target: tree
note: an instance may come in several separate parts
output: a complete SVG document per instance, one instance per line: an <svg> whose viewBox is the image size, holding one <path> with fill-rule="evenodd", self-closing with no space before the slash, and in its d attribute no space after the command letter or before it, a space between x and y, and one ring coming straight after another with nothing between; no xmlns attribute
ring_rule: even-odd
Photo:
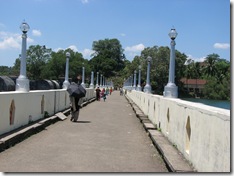
<svg viewBox="0 0 234 176"><path fill-rule="evenodd" d="M11 74L17 76L20 74L20 62L21 64L20 58L17 58L15 61L13 68L12 66L12 70Z"/></svg>
<svg viewBox="0 0 234 176"><path fill-rule="evenodd" d="M219 55L217 54L213 54L215 53L208 55L205 60L205 62L204 60L205 66L203 68L204 73L209 77L211 77L215 75L217 70L216 68L216 64L219 59Z"/></svg>
<svg viewBox="0 0 234 176"><path fill-rule="evenodd" d="M76 74L82 74L82 70L83 62L86 69L87 67L86 72L90 72L90 70L88 66L88 61L84 59L81 53L75 52L73 50L69 49L65 50L60 50L57 52L53 52L52 51L51 58L46 65L43 70L42 77L45 79L59 79L59 77L63 77L65 76L66 60L66 52L70 52L69 67L69 76L70 78L74 78L78 75Z"/></svg>
<svg viewBox="0 0 234 176"><path fill-rule="evenodd" d="M92 49L96 52L91 56L95 56L89 62L94 72L98 72L102 73L106 78L111 77L116 75L116 72L118 72L124 68L124 59L123 50L119 40L115 39L103 39L105 40L94 41L93 44Z"/></svg>
<svg viewBox="0 0 234 176"><path fill-rule="evenodd" d="M0 76L8 76L10 74L11 70L11 68L7 66L0 66Z"/></svg>
<svg viewBox="0 0 234 176"><path fill-rule="evenodd" d="M50 59L52 50L51 49L47 49L45 46L35 45L31 45L27 51L27 61L28 77L31 79L37 80L38 79L42 79L41 74L44 66L45 66L49 59Z"/></svg>

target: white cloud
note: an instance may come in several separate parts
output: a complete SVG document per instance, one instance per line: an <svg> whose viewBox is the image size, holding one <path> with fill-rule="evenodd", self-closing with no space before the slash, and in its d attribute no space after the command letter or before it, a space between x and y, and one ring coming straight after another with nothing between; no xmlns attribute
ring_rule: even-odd
<svg viewBox="0 0 234 176"><path fill-rule="evenodd" d="M81 52L84 58L89 58L90 59L92 54L96 52L95 51L90 49L85 49Z"/></svg>
<svg viewBox="0 0 234 176"><path fill-rule="evenodd" d="M144 50L145 46L142 44L137 44L139 45L129 46L131 47L127 46L125 49L125 51L130 52L142 52L140 51Z"/></svg>
<svg viewBox="0 0 234 176"><path fill-rule="evenodd" d="M228 43L216 43L212 46L217 49L226 49L230 48L230 44Z"/></svg>
<svg viewBox="0 0 234 176"><path fill-rule="evenodd" d="M89 0L82 0L80 1L84 4L89 3Z"/></svg>
<svg viewBox="0 0 234 176"><path fill-rule="evenodd" d="M7 32L1 31L0 34L0 48L1 50L10 49L20 49L21 47L22 40L21 35L22 34L15 34ZM30 43L34 42L34 40L30 38L27 38L27 42Z"/></svg>
<svg viewBox="0 0 234 176"><path fill-rule="evenodd" d="M120 36L125 37L127 35L125 33L121 33Z"/></svg>
<svg viewBox="0 0 234 176"><path fill-rule="evenodd" d="M76 46L74 45L72 45L67 48L69 48L75 52L78 52L78 50Z"/></svg>
<svg viewBox="0 0 234 176"><path fill-rule="evenodd" d="M18 43L16 39L12 37L8 37L8 38L3 39L3 41L0 41L0 49L5 49L14 48L19 49L20 47L19 41Z"/></svg>
<svg viewBox="0 0 234 176"><path fill-rule="evenodd" d="M198 58L191 56L193 55L188 54L187 57L188 55L187 60L193 60L195 62L203 62L204 61L206 57L202 57Z"/></svg>
<svg viewBox="0 0 234 176"><path fill-rule="evenodd" d="M136 44L138 45L130 46L125 47L125 51L126 57L127 59L132 60L135 56L140 55L140 53L143 49L144 51L145 46L142 44Z"/></svg>
<svg viewBox="0 0 234 176"><path fill-rule="evenodd" d="M91 58L91 54L92 54L96 51L89 49L85 49L81 51L79 50L78 49L75 45L71 45L65 49L64 48L60 48L60 47L53 50L53 51L58 52L60 50L65 50L69 48L75 52L80 52L83 56L85 59L90 59Z"/></svg>
<svg viewBox="0 0 234 176"><path fill-rule="evenodd" d="M55 52L58 52L59 50L63 50L65 49L58 47L60 48L56 48L52 50Z"/></svg>
<svg viewBox="0 0 234 176"><path fill-rule="evenodd" d="M32 29L32 35L35 36L41 36L42 34L40 30L38 30L34 29L33 31Z"/></svg>

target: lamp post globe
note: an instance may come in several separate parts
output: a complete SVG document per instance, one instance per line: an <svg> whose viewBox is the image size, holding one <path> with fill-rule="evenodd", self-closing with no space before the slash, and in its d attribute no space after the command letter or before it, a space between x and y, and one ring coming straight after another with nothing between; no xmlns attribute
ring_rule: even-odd
<svg viewBox="0 0 234 176"><path fill-rule="evenodd" d="M68 52L66 52L66 57L69 58L70 58L70 53Z"/></svg>
<svg viewBox="0 0 234 176"><path fill-rule="evenodd" d="M21 59L20 68L20 74L18 78L16 80L16 91L27 92L30 90L29 85L29 81L26 75L26 52L27 42L26 44L27 37L27 33L30 28L28 24L25 22L23 22L20 26L21 31L23 32L22 37L22 47L20 61Z"/></svg>
<svg viewBox="0 0 234 176"><path fill-rule="evenodd" d="M26 22L23 22L20 26L20 28L23 33L27 33L29 31L30 27Z"/></svg>
<svg viewBox="0 0 234 176"><path fill-rule="evenodd" d="M167 84L164 88L164 92L163 93L164 97L173 98L177 98L178 96L178 88L175 84L174 82L175 78L175 47L176 43L175 42L175 38L176 38L178 34L174 28L172 28L168 34L171 39L171 44L170 42L171 47L170 56L169 75L168 83Z"/></svg>
<svg viewBox="0 0 234 176"><path fill-rule="evenodd" d="M177 37L178 33L177 34L176 29L172 28L169 33L170 34L168 34L171 39L173 40Z"/></svg>

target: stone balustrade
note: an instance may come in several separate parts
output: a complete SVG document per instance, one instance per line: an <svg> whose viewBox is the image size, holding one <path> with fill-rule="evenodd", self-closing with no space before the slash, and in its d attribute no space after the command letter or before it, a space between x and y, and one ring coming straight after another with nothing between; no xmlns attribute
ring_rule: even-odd
<svg viewBox="0 0 234 176"><path fill-rule="evenodd" d="M0 119L0 135L4 134L13 130L17 129L30 123L44 118L44 116L51 116L70 107L70 100L69 95L65 89L56 89L52 90L40 90L25 92L19 92L15 91L7 92L0 92L0 99L1 103L0 110L1 114ZM84 101L87 101L95 97L94 89L86 88L86 97L84 97Z"/></svg>
<svg viewBox="0 0 234 176"><path fill-rule="evenodd" d="M145 93L133 90L125 90L126 94L148 117L151 121L171 142L199 172L230 172L230 160L231 156L230 149L230 110L213 107L203 104L190 102L175 98L166 98L162 96Z"/></svg>

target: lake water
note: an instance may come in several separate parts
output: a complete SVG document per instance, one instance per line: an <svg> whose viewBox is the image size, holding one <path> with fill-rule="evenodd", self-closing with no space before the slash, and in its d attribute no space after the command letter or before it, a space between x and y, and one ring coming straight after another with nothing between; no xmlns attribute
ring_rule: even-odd
<svg viewBox="0 0 234 176"><path fill-rule="evenodd" d="M188 101L201 103L212 106L221 108L230 110L231 106L230 101L220 100L210 100L206 99L192 98L182 98L182 100L184 100Z"/></svg>

